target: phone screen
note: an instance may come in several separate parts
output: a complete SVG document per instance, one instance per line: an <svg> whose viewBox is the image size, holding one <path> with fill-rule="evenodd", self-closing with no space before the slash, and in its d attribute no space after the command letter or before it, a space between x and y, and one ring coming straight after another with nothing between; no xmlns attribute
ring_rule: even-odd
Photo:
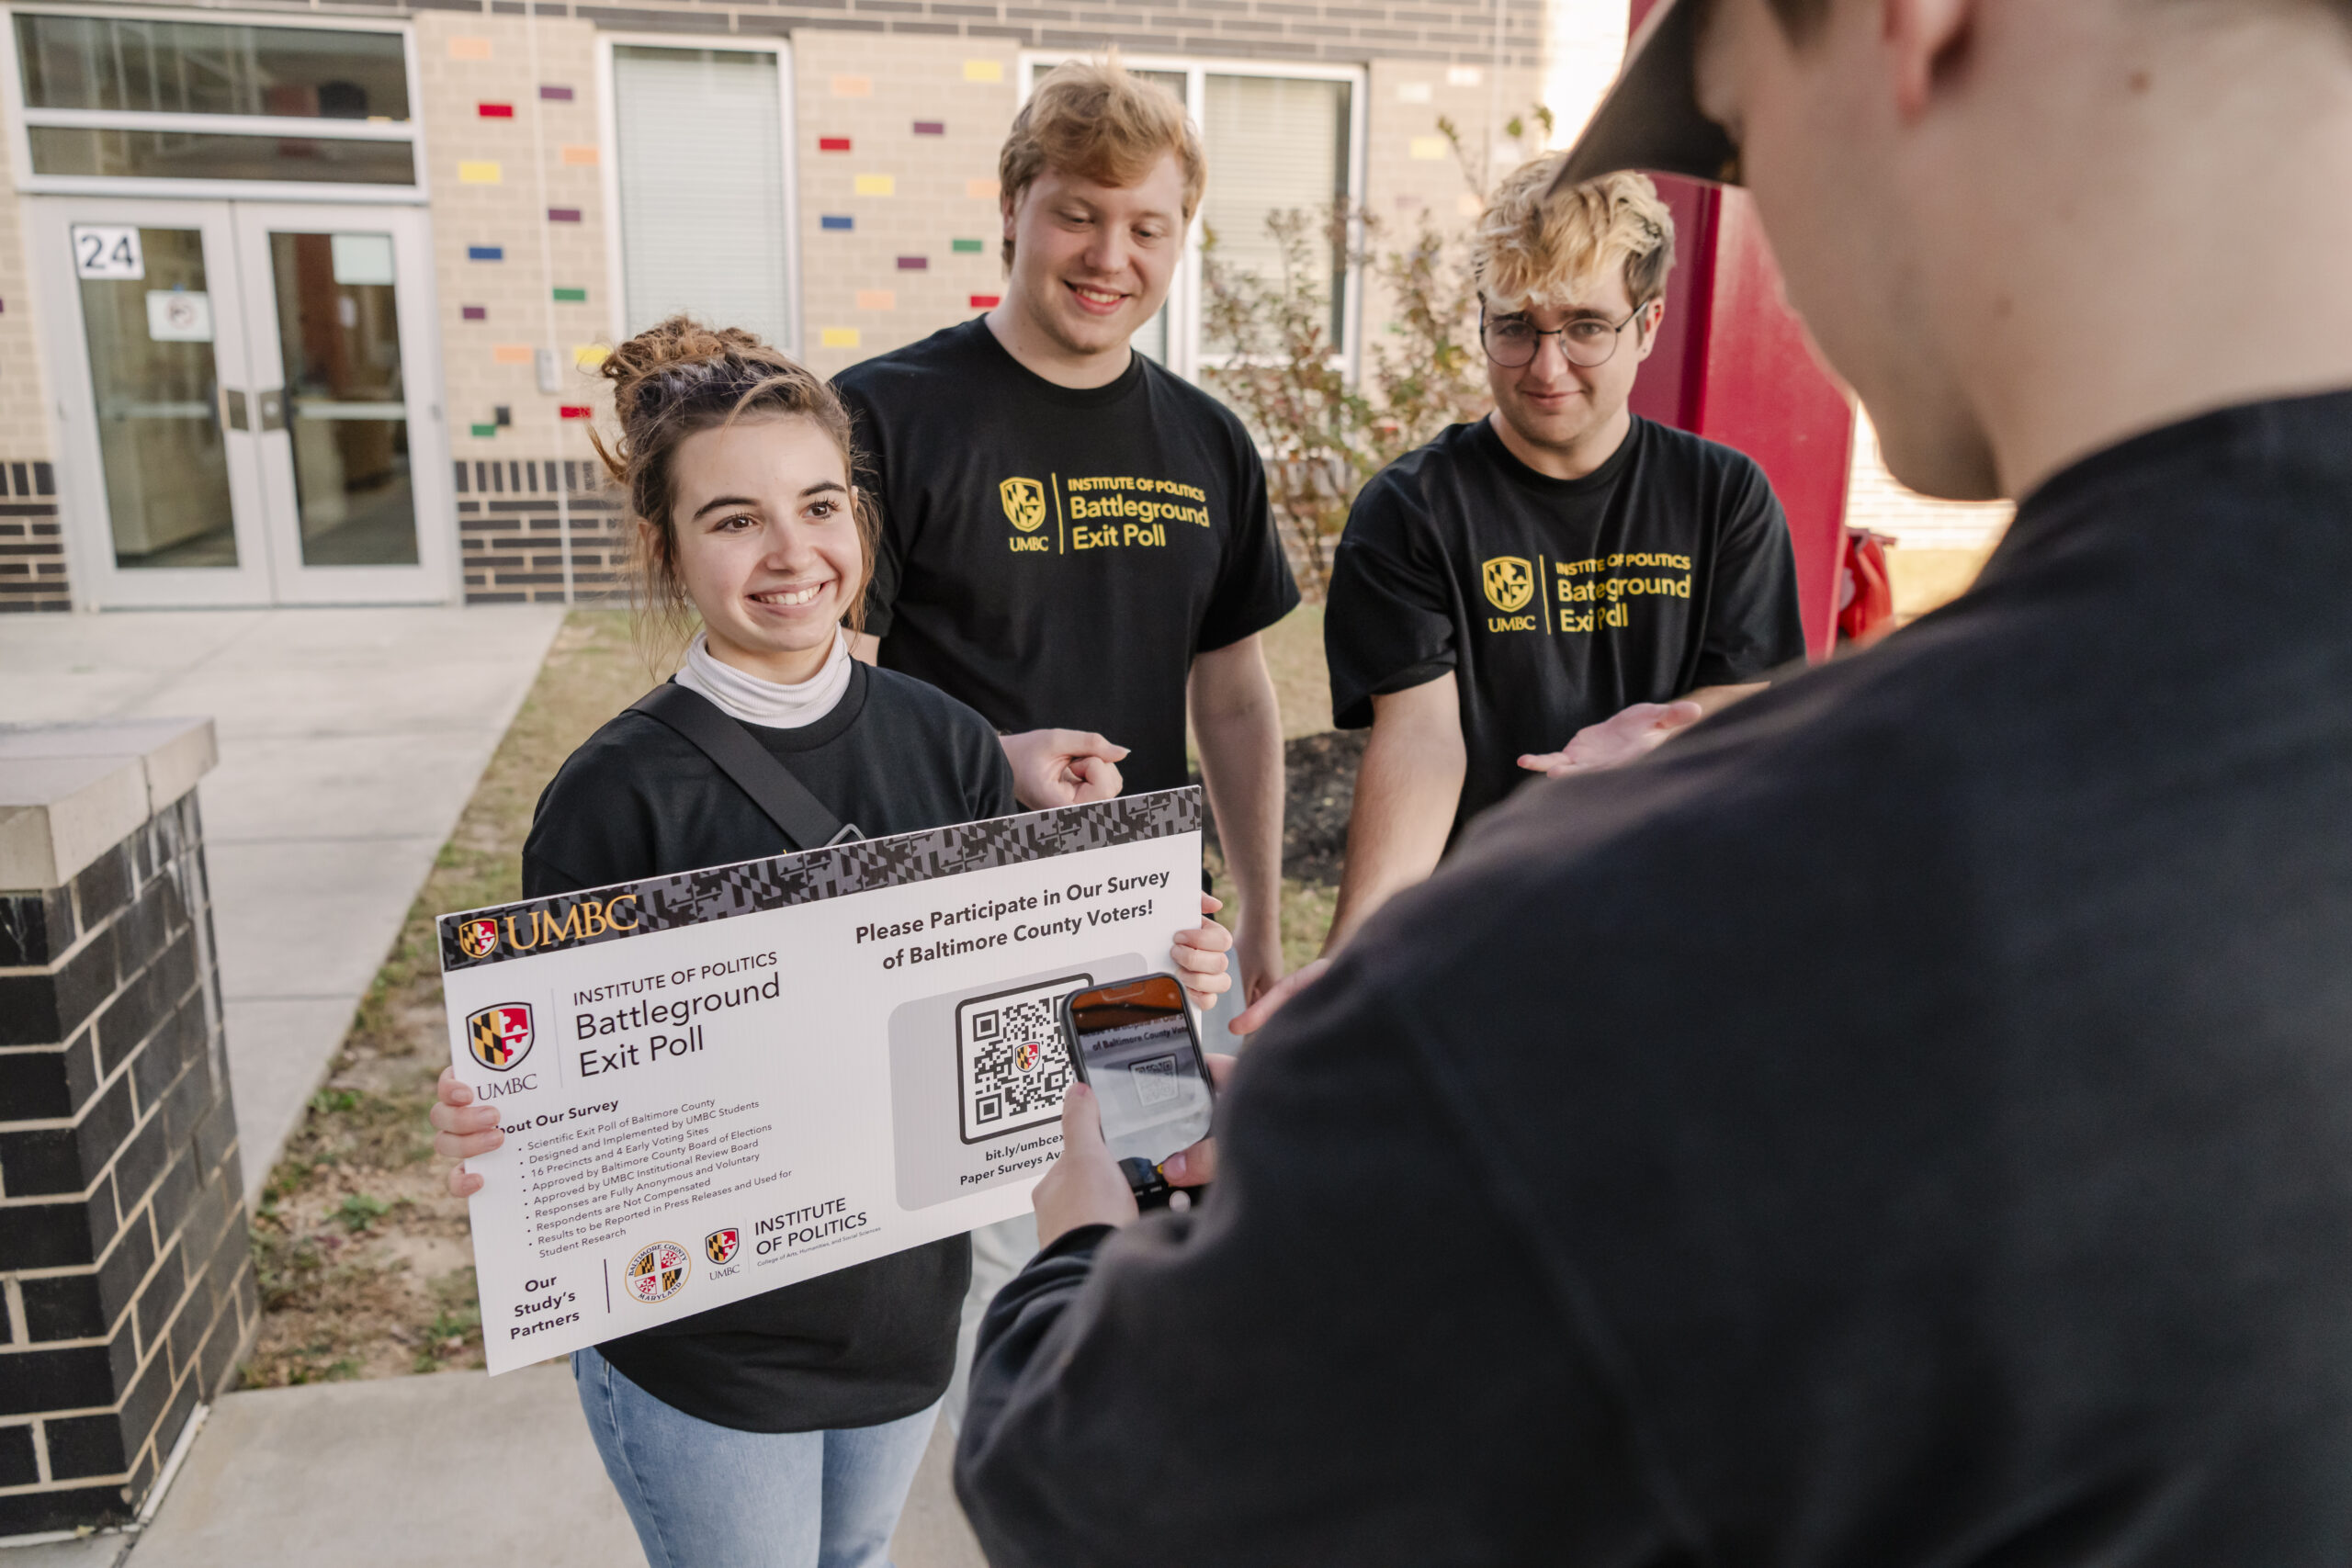
<svg viewBox="0 0 2352 1568"><path fill-rule="evenodd" d="M1155 976L1133 982L1080 991L1069 998L1068 1010L1073 1046L1083 1076L1098 1099L1107 1146L1114 1158L1142 1157L1155 1165L1208 1134L1212 1112L1210 1088L1179 983L1171 976Z"/></svg>

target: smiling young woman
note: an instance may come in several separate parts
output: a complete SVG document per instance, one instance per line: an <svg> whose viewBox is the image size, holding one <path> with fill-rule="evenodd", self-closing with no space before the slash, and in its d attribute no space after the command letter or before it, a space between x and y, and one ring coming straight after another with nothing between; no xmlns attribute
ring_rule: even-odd
<svg viewBox="0 0 2352 1568"><path fill-rule="evenodd" d="M859 489L847 414L829 386L751 334L673 318L619 346L605 363L621 434L597 449L629 501L639 640L662 663L692 632L674 679L736 721L832 812L875 838L1017 812L1012 770L991 728L977 712L922 681L853 660L845 631L859 627L877 529ZM592 1433L651 1563L844 1568L880 1563L955 1362L958 1312L970 1275L970 1243L956 1235L577 1352L572 1364ZM792 847L752 799L683 735L635 707L609 721L568 760L543 794L524 851L523 892L533 897L773 855ZM463 1159L499 1146L495 1112L447 1074L433 1115L438 1152ZM1205 922L1176 936L1170 962L1204 1003L1227 987L1227 933ZM451 1190L469 1196L484 1179L457 1167Z"/></svg>

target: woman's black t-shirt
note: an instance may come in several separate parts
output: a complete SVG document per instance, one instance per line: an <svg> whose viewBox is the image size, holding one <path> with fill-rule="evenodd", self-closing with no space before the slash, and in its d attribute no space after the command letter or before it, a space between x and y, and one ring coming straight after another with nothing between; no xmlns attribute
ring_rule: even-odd
<svg viewBox="0 0 2352 1568"><path fill-rule="evenodd" d="M629 1379L675 1409L717 1425L748 1431L787 1432L877 1425L921 1411L943 1394L952 1371L960 1304L970 1280L969 1241L961 1235L927 1244L603 1344L599 1350ZM675 731L641 713L622 712L573 753L542 794L523 855L524 896L536 897L786 852L788 845L755 804ZM745 727L842 819L876 838L1016 813L1012 773L991 728L972 709L918 680L858 664L839 705L811 726L790 729Z"/></svg>

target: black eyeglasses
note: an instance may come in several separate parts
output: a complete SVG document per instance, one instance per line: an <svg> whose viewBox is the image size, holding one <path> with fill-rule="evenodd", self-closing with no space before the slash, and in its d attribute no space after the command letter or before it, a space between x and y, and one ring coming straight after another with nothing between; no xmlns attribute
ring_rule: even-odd
<svg viewBox="0 0 2352 1568"><path fill-rule="evenodd" d="M1557 329L1539 330L1522 314L1490 319L1481 306L1480 342L1489 360L1504 368L1521 368L1532 363L1539 353L1543 337L1558 336L1563 353L1569 365L1591 369L1606 363L1613 356L1624 328L1641 316L1647 307L1640 304L1623 321L1612 325L1603 318L1578 318Z"/></svg>

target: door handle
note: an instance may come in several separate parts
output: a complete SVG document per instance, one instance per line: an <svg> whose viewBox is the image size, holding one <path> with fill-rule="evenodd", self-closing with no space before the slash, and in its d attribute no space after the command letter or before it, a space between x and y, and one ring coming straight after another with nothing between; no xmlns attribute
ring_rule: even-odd
<svg viewBox="0 0 2352 1568"><path fill-rule="evenodd" d="M255 394L259 411L260 428L264 433L283 430L285 426L285 389L281 388L261 391Z"/></svg>
<svg viewBox="0 0 2352 1568"><path fill-rule="evenodd" d="M232 389L222 389L221 395L225 405L227 428L234 432L247 432L250 428L247 398L243 391Z"/></svg>

